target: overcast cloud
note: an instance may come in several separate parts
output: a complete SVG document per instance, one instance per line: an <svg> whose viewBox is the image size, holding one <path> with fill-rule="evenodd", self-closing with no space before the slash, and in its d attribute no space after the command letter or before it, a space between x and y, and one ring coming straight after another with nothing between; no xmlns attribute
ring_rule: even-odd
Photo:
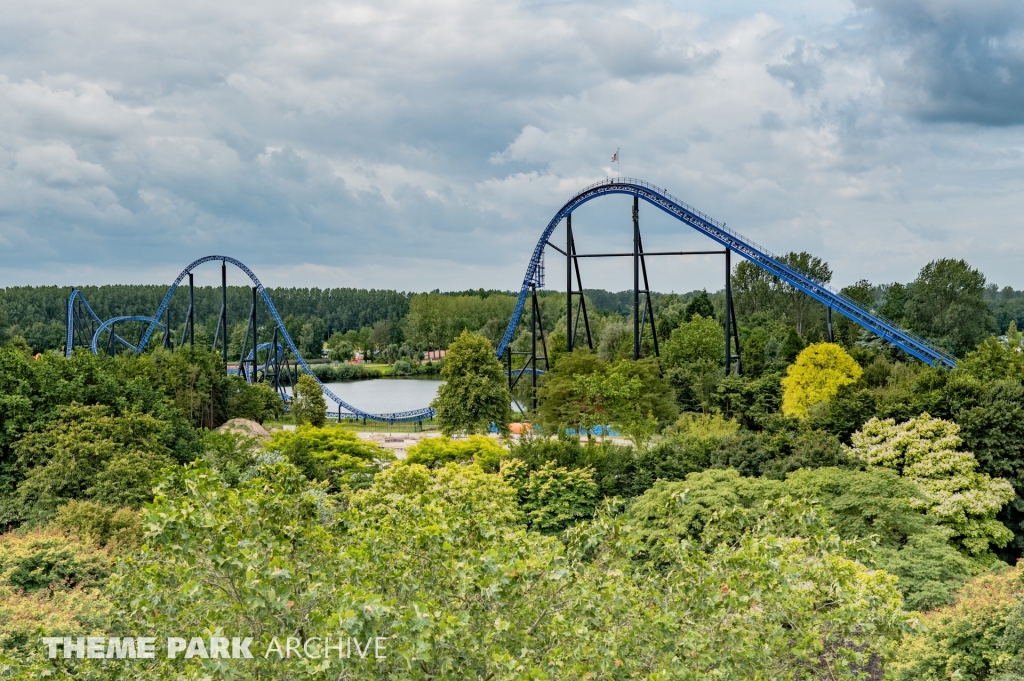
<svg viewBox="0 0 1024 681"><path fill-rule="evenodd" d="M612 173L611 153L621 148L621 173L652 181L776 252L807 249L831 262L837 282L909 280L934 257L964 257L998 284L1024 288L1024 158L1024 5L1010 0L874 0L802 2L582 3L377 0L371 3L282 1L141 3L131 0L38 0L6 4L0 20L0 284L167 282L189 261L212 252L233 255L250 265L267 284L435 289L518 288L530 251L551 215L577 190ZM579 250L629 249L628 200L591 202L578 213ZM652 286L662 291L720 287L720 263L702 259L654 265ZM646 208L641 214L647 248L707 246L684 228ZM587 286L617 289L630 285L626 264L601 263L587 271Z"/></svg>

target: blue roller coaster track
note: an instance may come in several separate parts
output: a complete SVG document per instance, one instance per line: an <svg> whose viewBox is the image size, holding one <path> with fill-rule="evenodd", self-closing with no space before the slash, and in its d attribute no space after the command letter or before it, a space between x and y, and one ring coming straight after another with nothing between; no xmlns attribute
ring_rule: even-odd
<svg viewBox="0 0 1024 681"><path fill-rule="evenodd" d="M650 183L632 178L610 178L587 187L571 198L553 217L539 239L531 257L513 314L497 350L497 358L502 359L521 320L530 292L543 287L543 253L556 226L579 206L598 197L614 194L625 194L644 200L730 250L738 253L760 268L931 366L956 367L956 358L922 338L900 327L894 322L866 309L862 304L786 265L776 255ZM157 328L167 330L160 322L174 293L185 277L202 264L217 261L232 264L248 276L270 312L280 336L300 367L317 381L326 397L336 404L339 416L387 422L417 421L434 417L435 411L429 407L408 411L377 414L358 409L338 397L319 380L299 353L280 316L263 285L246 265L228 256L212 255L198 259L185 268L174 281L153 316L120 316L104 321L95 313L79 290L73 290L67 304L67 354L71 354L77 334L83 333L91 338L92 353L99 353L98 339L103 331L110 333L108 344L137 352L146 347ZM136 345L114 333L116 323L133 321L147 324ZM523 367L516 372L543 373L535 368ZM263 343L257 349L269 351L272 343ZM250 350L248 361L255 365L256 354ZM284 349L279 343L277 351L279 359ZM76 319L75 310L88 319Z"/></svg>
<svg viewBox="0 0 1024 681"><path fill-rule="evenodd" d="M229 256L211 255L199 259L187 266L177 277L167 292L153 317L135 316L122 316L103 321L93 310L79 290L73 290L67 304L67 325L66 352L69 356L74 348L74 333L75 325L74 312L76 300L80 300L85 310L97 326L91 335L91 349L93 353L99 353L98 342L101 331L112 329L117 322L134 321L148 323L137 344L133 344L117 335L111 340L133 352L137 352L146 347L156 328L164 328L159 321L167 308L174 293L186 276L199 266L209 262L219 261L234 265L249 277L271 314L279 334L301 368L317 381L326 397L337 405L338 410L329 413L338 413L343 408L347 413L340 414L346 418L359 418L392 423L399 422L420 421L435 416L435 410L429 407L408 411L380 414L367 412L347 403L325 386L316 376L302 357L287 330L281 317L261 282L245 264ZM258 346L262 350L270 349L271 343L265 343ZM249 359L254 358L254 354L250 352Z"/></svg>
<svg viewBox="0 0 1024 681"><path fill-rule="evenodd" d="M553 217L537 243L526 272L514 312L497 351L497 357L501 359L510 343L521 318L531 289L543 287L543 253L553 232L562 220L582 204L605 195L624 194L637 197L656 207L725 247L738 253L757 266L929 365L953 368L957 365L955 358L922 338L900 327L894 322L866 309L862 304L786 265L776 255L650 183L635 178L610 178L587 187L570 199Z"/></svg>

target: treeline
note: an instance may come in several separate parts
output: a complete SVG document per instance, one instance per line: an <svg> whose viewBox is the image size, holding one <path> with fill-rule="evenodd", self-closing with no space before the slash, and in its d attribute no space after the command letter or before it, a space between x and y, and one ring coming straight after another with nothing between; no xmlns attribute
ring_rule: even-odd
<svg viewBox="0 0 1024 681"><path fill-rule="evenodd" d="M390 362L429 350L443 349L465 329L499 344L516 303L515 293L483 289L454 292L409 293L390 290L294 288L274 288L267 291L304 356L317 358L327 340L339 360L357 351ZM842 289L844 294L960 356L989 334L1005 335L1011 327L1024 328L1024 292L988 283L984 275L961 260L944 259L927 264L913 282L877 284L862 280ZM786 354L791 358L806 344L827 337L826 310L821 304L748 262L738 263L731 282L740 325L742 364L755 372ZM65 342L65 302L71 288L55 287L11 287L0 291L0 343L20 335L34 352L62 349ZM585 293L592 343L607 359L631 347L633 291L611 292L593 288ZM88 302L102 319L129 314L153 314L166 292L165 286L124 286L82 287ZM704 315L723 320L724 290L711 293L653 293L658 340L666 340L698 295L710 304ZM221 307L221 290L215 286L195 289L196 343L212 344ZM227 287L230 353L240 352L252 302L251 288ZM539 296L545 330L555 344L565 341L565 295L560 291L542 291ZM832 281L831 267L819 258L805 252L783 255L783 261L824 284ZM833 324L837 340L847 347L881 341L837 314ZM188 305L188 287L179 287L168 308L173 342L181 342ZM257 308L261 342L270 341L273 327L261 300ZM522 324L514 341L515 350L525 350L530 342L528 325ZM586 342L585 325L578 323L578 338ZM653 352L653 341L648 330L645 353Z"/></svg>

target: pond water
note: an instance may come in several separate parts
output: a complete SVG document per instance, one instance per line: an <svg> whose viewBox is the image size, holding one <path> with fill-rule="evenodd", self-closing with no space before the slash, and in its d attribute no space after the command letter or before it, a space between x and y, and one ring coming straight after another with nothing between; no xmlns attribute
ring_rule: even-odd
<svg viewBox="0 0 1024 681"><path fill-rule="evenodd" d="M368 413L390 413L415 410L427 407L436 396L438 388L442 383L440 379L426 378L383 378L379 379L325 383L326 387L347 403ZM328 397L328 410L336 411L337 407Z"/></svg>

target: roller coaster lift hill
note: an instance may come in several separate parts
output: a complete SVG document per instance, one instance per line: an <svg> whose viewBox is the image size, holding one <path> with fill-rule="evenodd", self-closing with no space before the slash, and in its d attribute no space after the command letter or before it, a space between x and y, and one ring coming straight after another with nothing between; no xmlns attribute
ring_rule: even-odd
<svg viewBox="0 0 1024 681"><path fill-rule="evenodd" d="M956 358L843 294L784 264L776 255L664 191L644 181L631 178L609 178L578 191L552 218L534 248L511 318L497 349L497 358L505 360L510 391L528 373L531 378L533 408L537 406L537 376L548 369L548 349L537 291L544 288L544 249L551 248L566 259L566 336L568 349L594 346L579 265L580 258L629 257L633 262L633 358L641 358L643 333L649 324L654 355L660 357L646 258L651 257L721 254L725 261L725 372L740 372L739 337L731 291L731 256L733 252L826 306L828 337L833 340L832 312L842 315L930 366L956 367ZM252 282L252 303L237 367L227 369L250 382L269 382L287 401L287 389L293 387L300 369L318 381L326 398L335 403L337 417L388 422L422 421L436 415L431 407L392 413L369 413L347 403L322 384L302 357L263 285L246 265L229 256L213 255L195 260L178 275L153 316L130 315L101 320L78 289L74 289L66 302L66 355L83 346L95 354L101 351L101 335L106 334L102 350L111 354L120 350L136 353L147 347L153 334L159 330L165 348L195 343L193 270L206 263L221 261L222 306L213 343L228 367L227 268L228 263L243 271ZM587 201L613 194L632 195L632 251L621 253L577 253L572 224L572 212ZM640 227L640 200L664 212L717 243L719 250L644 252ZM171 336L170 299L187 275L190 301L183 329L176 344ZM531 349L522 353L510 348L528 303L530 307ZM261 298L274 324L271 342L259 344L257 339L259 304ZM134 343L117 334L117 325L130 322L142 323L140 335ZM564 250L549 240L564 219L566 238ZM515 355L526 359L518 369L513 367Z"/></svg>

